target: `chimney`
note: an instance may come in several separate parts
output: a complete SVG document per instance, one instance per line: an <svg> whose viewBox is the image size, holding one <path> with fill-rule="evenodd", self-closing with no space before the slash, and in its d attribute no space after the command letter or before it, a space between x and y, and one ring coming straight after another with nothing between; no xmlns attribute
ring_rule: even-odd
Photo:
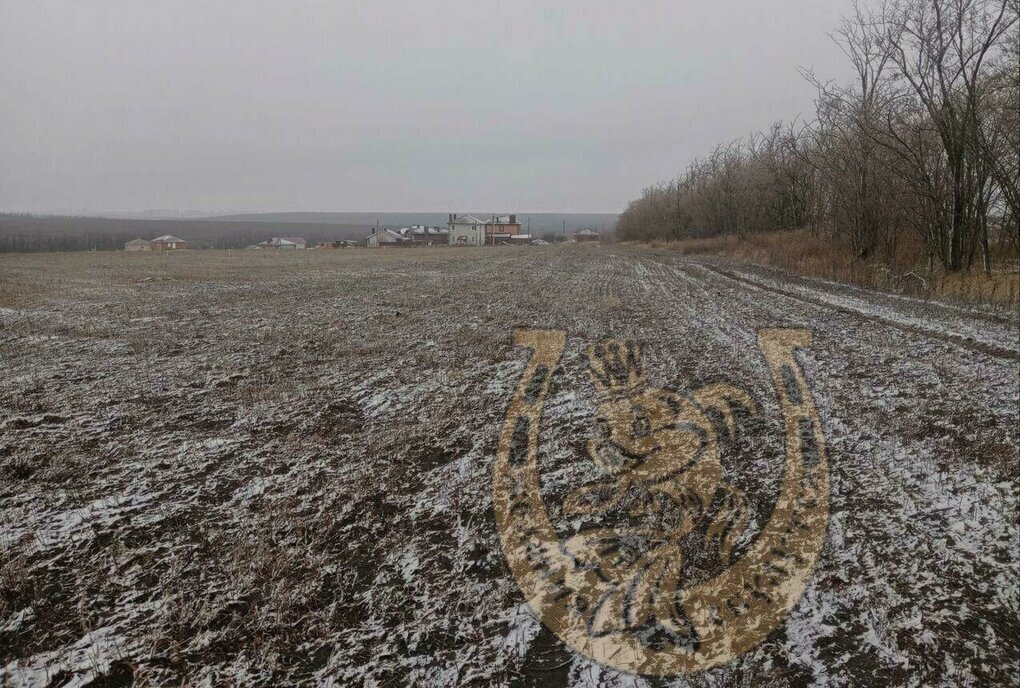
<svg viewBox="0 0 1020 688"><path fill-rule="evenodd" d="M516 224L516 215L512 213L509 217L509 223L512 224Z"/></svg>

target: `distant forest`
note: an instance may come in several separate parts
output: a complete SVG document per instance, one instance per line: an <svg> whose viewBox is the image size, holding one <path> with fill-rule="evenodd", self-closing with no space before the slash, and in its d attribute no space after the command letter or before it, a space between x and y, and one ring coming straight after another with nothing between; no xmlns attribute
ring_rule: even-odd
<svg viewBox="0 0 1020 688"><path fill-rule="evenodd" d="M448 213L379 212L375 213L331 212L281 212L277 213L245 214L207 218L212 220L249 221L255 220L288 223L342 224L370 227L374 226L399 227L415 224L425 224L431 226L446 226ZM515 216L522 225L522 229L537 237L562 234L571 234L583 229L591 229L605 233L613 232L619 215L599 213L519 213ZM494 215L506 215L515 211L483 212L461 209L453 209L460 215L469 214L480 219L485 219Z"/></svg>
<svg viewBox="0 0 1020 688"><path fill-rule="evenodd" d="M125 243L136 238L151 239L168 233L186 240L192 248L207 249L243 248L276 236L301 236L312 245L325 241L365 239L378 220L379 226L400 227L416 223L445 226L448 215L444 213L275 213L231 216L201 220L145 220L12 214L0 214L0 252L90 251L122 249ZM616 220L616 215L593 214L524 214L517 216L527 230L529 217L531 232L537 236L574 232L584 227L611 232ZM483 218L491 214L475 214Z"/></svg>
<svg viewBox="0 0 1020 688"><path fill-rule="evenodd" d="M310 244L343 239L362 239L370 232L368 226L328 224L304 224L296 226L292 223L191 220L144 220L0 214L0 252L86 251L122 249L125 243L136 238L151 239L168 233L186 240L192 248L242 248L268 239L274 236L303 236Z"/></svg>

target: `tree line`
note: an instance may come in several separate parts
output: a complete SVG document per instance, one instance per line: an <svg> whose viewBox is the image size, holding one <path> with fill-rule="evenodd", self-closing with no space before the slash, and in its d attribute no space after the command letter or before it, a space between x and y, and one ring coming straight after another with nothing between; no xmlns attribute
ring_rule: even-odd
<svg viewBox="0 0 1020 688"><path fill-rule="evenodd" d="M691 164L675 178L646 188L621 216L616 231L622 240L681 239L805 228L846 244L859 258L894 256L897 243L910 233L922 240L929 264L953 271L990 268L996 245L1015 257L1020 254L1020 0L889 0L869 10L857 5L832 36L853 67L853 82L839 85L806 71L802 75L817 89L815 118L809 124L779 123L765 131L719 147Z"/></svg>

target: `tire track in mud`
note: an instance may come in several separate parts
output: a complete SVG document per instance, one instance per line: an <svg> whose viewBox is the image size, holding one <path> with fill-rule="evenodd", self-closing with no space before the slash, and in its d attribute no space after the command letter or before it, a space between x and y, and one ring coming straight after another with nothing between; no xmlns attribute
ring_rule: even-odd
<svg viewBox="0 0 1020 688"><path fill-rule="evenodd" d="M963 315L970 319L986 321L992 324L1015 327L1019 324L1016 317L1012 318L977 307L967 307L919 297L887 292L833 281L790 273L777 268L752 264L740 265L751 274L761 274L769 279L788 282L792 285L819 291L829 290L835 295L852 294L859 298L868 298L893 303L898 307L920 307L927 311L930 316L936 319Z"/></svg>
<svg viewBox="0 0 1020 688"><path fill-rule="evenodd" d="M715 295L705 281L665 263L647 260L647 256L614 247L592 257L591 279L576 285L576 294L563 302L573 304L576 314L592 314L592 325L581 330L568 328L568 349L575 350L609 336L632 337L644 343L648 351L648 375L653 384L685 393L710 382L730 381L742 387L750 386L760 399L769 390L767 370L758 361L755 330L742 321L740 313L733 313L712 299ZM778 426L756 434L757 424L742 422L725 469L729 478L738 467L751 475L740 483L753 495L758 516L765 516L778 487L781 445L775 440L781 436ZM547 507L554 518L560 514L555 500L567 491L598 477L585 451L578 449L572 466L556 462L542 468L543 482L561 487L558 493L547 492ZM570 669L566 677L533 685L572 686L593 685L591 677L597 676L608 685L628 685L628 677L601 666L583 656L574 655L572 662L536 661L536 672L550 665ZM561 433L570 434L581 443L595 430L592 426L566 423L561 416L572 416L570 408L550 403L543 417L545 454L560 455ZM591 415L599 401L585 373L586 361L576 354L565 358L571 380L567 383L576 396L572 406L583 404L588 412L580 418L594 420ZM728 684L742 671L742 663L719 669L717 679ZM609 303L613 314L599 314L602 301ZM697 567L691 559L691 575L705 575ZM560 533L564 538L573 535L568 526ZM682 678L671 685L691 685ZM569 656L553 655L555 659L569 660ZM755 437L764 438L751 448Z"/></svg>
<svg viewBox="0 0 1020 688"><path fill-rule="evenodd" d="M1009 361L1020 361L1020 350L1002 347L963 336L945 332L940 332L861 311L844 305L833 303L822 298L815 298L791 292L726 270L709 264L691 261L690 264L727 279L739 282L753 288L777 294L793 300L827 309L901 330L908 333L940 340L982 354Z"/></svg>
<svg viewBox="0 0 1020 688"><path fill-rule="evenodd" d="M792 613L779 640L812 671L814 682L827 682L846 669L860 682L904 682L903 661L933 682L961 678L913 651L925 643L906 629L920 613L925 622L917 626L955 662L994 684L1015 669L1016 642L1006 630L1017 605L988 599L987 590L1015 586L1015 536L1011 536L1008 515L1017 503L1005 453L998 467L985 465L988 450L1016 453L1016 359L973 357L961 348L905 346L896 338L900 329L802 299L764 299L741 280L724 279L690 261L648 256L646 260L666 266L655 271L675 295L656 311L686 317L691 292L715 301L703 310L716 314L703 335L725 342L732 327L752 334L758 327L798 322L816 331L815 343L802 356L825 425L832 469L832 518L826 547L806 603ZM939 620L947 615L990 638L987 646L976 650L953 640L955 631ZM735 373L742 367L720 350L717 363ZM852 326L861 320L874 324L875 333ZM810 312L820 305L833 318L819 318ZM855 666L839 667L844 658L853 658Z"/></svg>

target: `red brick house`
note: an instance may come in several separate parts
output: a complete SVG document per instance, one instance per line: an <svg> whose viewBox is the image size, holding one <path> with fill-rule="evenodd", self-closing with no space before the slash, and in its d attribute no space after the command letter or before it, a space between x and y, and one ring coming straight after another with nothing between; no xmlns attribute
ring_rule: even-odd
<svg viewBox="0 0 1020 688"><path fill-rule="evenodd" d="M182 250L187 249L187 241L172 235L164 235L151 240L151 251L172 250Z"/></svg>
<svg viewBox="0 0 1020 688"><path fill-rule="evenodd" d="M517 220L516 215L512 215L497 216L486 221L484 228L487 243L497 243L515 240L522 236L521 225Z"/></svg>

